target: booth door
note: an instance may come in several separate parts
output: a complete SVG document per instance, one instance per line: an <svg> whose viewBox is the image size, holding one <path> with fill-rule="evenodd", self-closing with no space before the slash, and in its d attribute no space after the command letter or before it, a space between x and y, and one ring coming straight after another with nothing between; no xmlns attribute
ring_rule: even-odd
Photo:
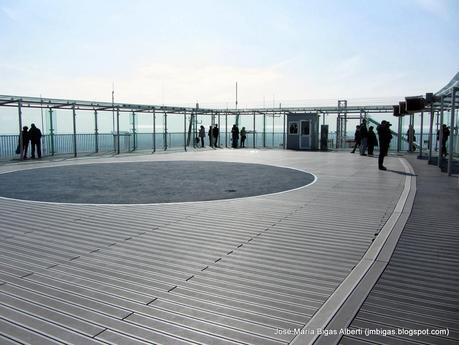
<svg viewBox="0 0 459 345"><path fill-rule="evenodd" d="M300 136L300 149L311 149L311 131L310 133L311 121L309 120L301 120L301 124L300 125L301 129Z"/></svg>

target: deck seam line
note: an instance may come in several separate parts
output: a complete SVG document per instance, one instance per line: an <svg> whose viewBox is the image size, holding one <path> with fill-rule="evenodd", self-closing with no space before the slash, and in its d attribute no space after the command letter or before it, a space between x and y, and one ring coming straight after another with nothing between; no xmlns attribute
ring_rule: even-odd
<svg viewBox="0 0 459 345"><path fill-rule="evenodd" d="M413 206L414 197L408 202L408 198L411 190L416 191L414 170L408 162L402 158L398 158L403 166L406 174L404 184L404 188L392 213L377 236L372 243L361 260L335 291L321 307L312 317L298 335L292 340L291 345L312 345L318 340L320 335L315 331L318 329L324 330L360 283L368 272L374 267L379 265L383 266L377 277L381 275L390 258L395 247L383 254L383 249L397 223L402 215L409 215ZM402 229L408 218L407 216L404 221ZM396 244L400 235L398 233ZM409 210L404 210L406 205Z"/></svg>

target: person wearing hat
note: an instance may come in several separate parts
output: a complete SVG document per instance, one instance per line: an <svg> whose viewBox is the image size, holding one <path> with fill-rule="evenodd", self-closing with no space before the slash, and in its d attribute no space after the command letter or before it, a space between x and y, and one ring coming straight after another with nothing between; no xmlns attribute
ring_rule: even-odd
<svg viewBox="0 0 459 345"><path fill-rule="evenodd" d="M27 126L23 126L22 130L19 136L19 138L18 145L16 150L16 154L20 154L21 152L21 145L22 147L22 159L27 159L27 154L30 138L28 128Z"/></svg>
<svg viewBox="0 0 459 345"><path fill-rule="evenodd" d="M392 139L392 135L390 129L391 124L387 121L383 120L379 126L378 124L377 131L379 138L379 144L380 150L378 160L378 166L379 170L387 170L387 169L383 164L385 155L386 157L388 152L388 151L391 139Z"/></svg>

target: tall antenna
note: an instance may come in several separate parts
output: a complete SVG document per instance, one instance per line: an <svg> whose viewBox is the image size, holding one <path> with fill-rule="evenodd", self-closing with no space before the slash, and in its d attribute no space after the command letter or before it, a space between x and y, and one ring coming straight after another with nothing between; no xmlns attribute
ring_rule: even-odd
<svg viewBox="0 0 459 345"><path fill-rule="evenodd" d="M238 84L236 80L236 92L235 107L237 111L238 105Z"/></svg>

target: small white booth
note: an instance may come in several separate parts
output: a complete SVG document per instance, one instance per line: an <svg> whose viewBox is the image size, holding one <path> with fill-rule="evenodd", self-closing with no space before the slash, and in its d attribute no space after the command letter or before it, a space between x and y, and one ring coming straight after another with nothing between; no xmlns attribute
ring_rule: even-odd
<svg viewBox="0 0 459 345"><path fill-rule="evenodd" d="M319 115L316 113L289 113L287 116L287 149L300 150L319 150Z"/></svg>

